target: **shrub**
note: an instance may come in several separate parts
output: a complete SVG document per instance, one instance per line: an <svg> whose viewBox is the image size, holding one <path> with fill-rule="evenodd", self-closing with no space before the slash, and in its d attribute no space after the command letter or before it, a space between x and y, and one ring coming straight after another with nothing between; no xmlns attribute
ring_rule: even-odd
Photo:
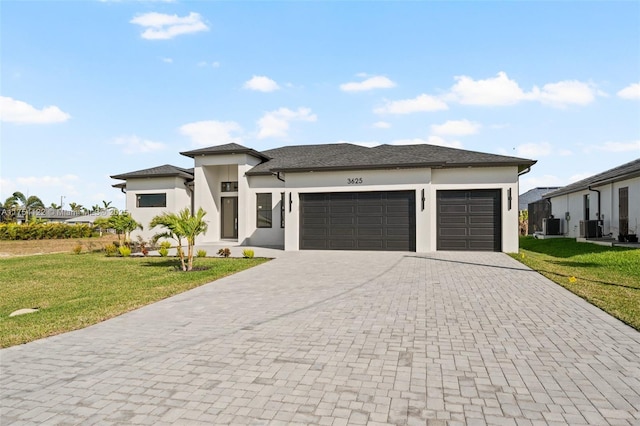
<svg viewBox="0 0 640 426"><path fill-rule="evenodd" d="M158 251L159 255L162 257L166 257L168 254L168 248L164 247L161 247Z"/></svg>
<svg viewBox="0 0 640 426"><path fill-rule="evenodd" d="M203 249L201 249L197 251L197 257L201 258L202 257L206 257L207 253L207 251Z"/></svg>
<svg viewBox="0 0 640 426"><path fill-rule="evenodd" d="M73 248L72 250L74 254L80 254L82 252L82 248L83 248L81 243L77 243Z"/></svg>
<svg viewBox="0 0 640 426"><path fill-rule="evenodd" d="M131 248L128 247L124 245L123 245L119 247L119 251L122 257L129 257L131 254Z"/></svg>
<svg viewBox="0 0 640 426"><path fill-rule="evenodd" d="M93 229L88 225L84 224L71 224L50 222L48 223L37 223L15 224L17 223L0 224L0 240L26 240L49 239L82 238L87 238L92 236Z"/></svg>
<svg viewBox="0 0 640 426"><path fill-rule="evenodd" d="M255 254L253 249L244 249L242 253L244 258L253 258Z"/></svg>
<svg viewBox="0 0 640 426"><path fill-rule="evenodd" d="M217 254L222 257L228 258L231 254L231 252L229 248L223 248L219 249Z"/></svg>
<svg viewBox="0 0 640 426"><path fill-rule="evenodd" d="M160 243L160 247L163 248L167 249L171 248L171 242L167 241L164 241Z"/></svg>
<svg viewBox="0 0 640 426"><path fill-rule="evenodd" d="M118 250L118 249L115 244L108 244L106 245L105 245L104 249L107 257L110 257L115 256Z"/></svg>

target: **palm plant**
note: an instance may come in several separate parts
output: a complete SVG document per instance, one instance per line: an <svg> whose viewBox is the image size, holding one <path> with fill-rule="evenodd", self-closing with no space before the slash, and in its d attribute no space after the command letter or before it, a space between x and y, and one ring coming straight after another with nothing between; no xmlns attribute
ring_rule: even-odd
<svg viewBox="0 0 640 426"><path fill-rule="evenodd" d="M154 239L163 238L175 238L178 242L178 253L183 271L191 271L193 267L194 248L196 236L206 232L208 228L208 224L202 218L207 214L201 207L193 216L189 208L185 208L177 213L163 213L153 218L150 224L150 229L159 226L166 228L165 232L154 236ZM181 249L183 237L187 242L187 256L185 264L184 251Z"/></svg>
<svg viewBox="0 0 640 426"><path fill-rule="evenodd" d="M26 197L22 192L16 191L9 197L5 203L10 202L12 205L12 207L20 207L20 209L24 210L25 217L25 221L28 222L29 220L29 214L31 210L39 208L45 208L44 204L40 198L34 195Z"/></svg>
<svg viewBox="0 0 640 426"><path fill-rule="evenodd" d="M118 236L118 240L121 245L130 241L130 233L137 229L143 230L143 226L132 218L128 212L124 212L120 213L116 212L107 218L99 218L94 221L94 225L100 227L100 229L106 228L110 228L115 230Z"/></svg>

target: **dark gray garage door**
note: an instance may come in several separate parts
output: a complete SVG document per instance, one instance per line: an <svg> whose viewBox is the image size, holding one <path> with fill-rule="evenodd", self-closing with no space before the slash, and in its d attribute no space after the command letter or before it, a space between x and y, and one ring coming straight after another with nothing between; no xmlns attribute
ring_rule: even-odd
<svg viewBox="0 0 640 426"><path fill-rule="evenodd" d="M456 190L454 191L437 191L437 250L501 251L501 207L500 190Z"/></svg>
<svg viewBox="0 0 640 426"><path fill-rule="evenodd" d="M391 191L383 192L333 193L300 194L300 249L331 250L370 250L415 251L415 191Z"/></svg>

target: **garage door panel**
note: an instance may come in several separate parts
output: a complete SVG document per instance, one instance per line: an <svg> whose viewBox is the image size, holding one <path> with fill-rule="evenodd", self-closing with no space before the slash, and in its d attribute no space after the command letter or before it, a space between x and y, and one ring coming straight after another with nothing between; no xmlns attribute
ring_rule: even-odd
<svg viewBox="0 0 640 426"><path fill-rule="evenodd" d="M443 219L439 222L443 225L466 225L468 222L468 217L465 215L448 215L441 218Z"/></svg>
<svg viewBox="0 0 640 426"><path fill-rule="evenodd" d="M415 251L415 191L373 191L375 192L313 194L311 203L307 202L309 194L301 194L300 223L300 249L367 250L392 250ZM308 226L323 226L326 231L324 235L325 240L324 244L318 242L306 232ZM310 217L319 217L309 222Z"/></svg>
<svg viewBox="0 0 640 426"><path fill-rule="evenodd" d="M384 217L380 216L359 216L355 219L357 219L357 224L360 225L365 226L365 227L369 225L376 225L379 227L382 225L384 221Z"/></svg>
<svg viewBox="0 0 640 426"><path fill-rule="evenodd" d="M465 190L437 191L437 250L464 250L501 251L501 211L500 190L493 189L491 190Z"/></svg>
<svg viewBox="0 0 640 426"><path fill-rule="evenodd" d="M442 205L438 208L439 213L448 214L467 214L468 212L468 206L463 204L457 205L451 204L447 204L449 205Z"/></svg>
<svg viewBox="0 0 640 426"><path fill-rule="evenodd" d="M353 214L355 209L354 206L346 205L337 205L339 206L334 206L331 210L331 214L342 214L351 215Z"/></svg>

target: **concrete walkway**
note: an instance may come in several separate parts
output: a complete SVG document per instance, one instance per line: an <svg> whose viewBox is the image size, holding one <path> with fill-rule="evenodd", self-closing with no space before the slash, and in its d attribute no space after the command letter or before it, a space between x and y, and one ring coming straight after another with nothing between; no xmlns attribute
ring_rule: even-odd
<svg viewBox="0 0 640 426"><path fill-rule="evenodd" d="M640 424L640 334L501 253L432 253L289 252L268 263L85 329L0 351L0 424L308 424L511 425L542 424Z"/></svg>

